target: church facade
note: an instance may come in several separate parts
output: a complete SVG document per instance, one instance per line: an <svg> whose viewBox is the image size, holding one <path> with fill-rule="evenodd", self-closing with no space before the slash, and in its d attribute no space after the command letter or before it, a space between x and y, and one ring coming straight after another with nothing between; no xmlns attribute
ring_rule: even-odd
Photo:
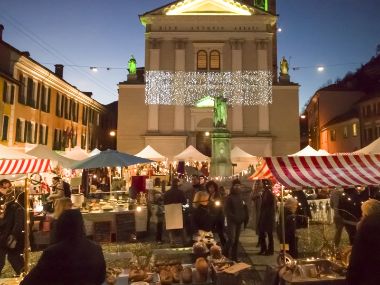
<svg viewBox="0 0 380 285"><path fill-rule="evenodd" d="M213 101L218 96L226 97L228 104L227 128L231 134L231 147L237 146L249 153L260 156L270 156L285 155L299 150L298 85L286 80L277 80L277 23L275 0L246 1L228 0L183 0L174 2L141 15L140 20L145 27L145 69L129 75L127 81L119 83L119 92L117 146L118 150L134 154L149 144L165 156L172 157L191 145L210 157L211 145L210 133L213 129Z"/></svg>

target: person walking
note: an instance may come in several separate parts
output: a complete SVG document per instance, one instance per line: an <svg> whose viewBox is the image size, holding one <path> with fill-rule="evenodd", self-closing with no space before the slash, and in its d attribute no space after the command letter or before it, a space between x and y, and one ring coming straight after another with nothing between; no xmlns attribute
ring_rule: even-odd
<svg viewBox="0 0 380 285"><path fill-rule="evenodd" d="M224 208L227 224L226 230L227 236L227 241L225 247L223 251L224 255L233 260L237 262L237 252L241 229L242 225L246 219L246 215L247 213L245 208L246 206L244 201L241 196L241 185L239 180L234 180L231 187L230 192L226 199Z"/></svg>
<svg viewBox="0 0 380 285"><path fill-rule="evenodd" d="M274 255L274 244L273 233L275 221L276 198L272 192L272 186L270 180L266 179L262 181L263 185L263 189L261 206L260 210L258 226L259 232L260 250L259 255ZM268 239L268 244L266 240L266 239Z"/></svg>
<svg viewBox="0 0 380 285"><path fill-rule="evenodd" d="M16 275L20 275L24 266L23 252L24 248L24 201L25 197L23 192L17 194L12 187L10 180L4 179L0 181L0 188L1 198L4 202L2 205L2 218L0 218L0 276L5 263L6 256Z"/></svg>
<svg viewBox="0 0 380 285"><path fill-rule="evenodd" d="M78 209L71 209L63 212L57 222L56 234L57 242L44 250L36 265L25 277L19 285L47 285L84 284L99 285L104 282L106 275L106 266L101 247L97 244L87 239L85 234L83 217Z"/></svg>

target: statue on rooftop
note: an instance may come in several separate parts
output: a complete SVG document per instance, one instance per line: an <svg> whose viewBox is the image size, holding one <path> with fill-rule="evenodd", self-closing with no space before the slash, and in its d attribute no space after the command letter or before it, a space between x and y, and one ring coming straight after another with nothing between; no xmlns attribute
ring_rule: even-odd
<svg viewBox="0 0 380 285"><path fill-rule="evenodd" d="M281 61L280 62L280 75L288 75L289 69L289 67L288 62L284 56L283 56Z"/></svg>
<svg viewBox="0 0 380 285"><path fill-rule="evenodd" d="M129 61L128 62L128 66L129 74L132 75L136 74L136 60L132 54L131 57Z"/></svg>

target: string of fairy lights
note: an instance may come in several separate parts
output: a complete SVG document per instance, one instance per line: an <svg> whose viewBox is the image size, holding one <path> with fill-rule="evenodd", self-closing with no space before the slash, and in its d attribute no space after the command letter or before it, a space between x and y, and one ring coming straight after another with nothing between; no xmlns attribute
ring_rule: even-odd
<svg viewBox="0 0 380 285"><path fill-rule="evenodd" d="M227 104L261 105L265 105L272 102L272 80L273 76L271 71L244 71L222 72L204 72L164 71L146 71L145 103L150 104L175 105L193 105L201 99L207 96L215 98L221 96L227 99Z"/></svg>

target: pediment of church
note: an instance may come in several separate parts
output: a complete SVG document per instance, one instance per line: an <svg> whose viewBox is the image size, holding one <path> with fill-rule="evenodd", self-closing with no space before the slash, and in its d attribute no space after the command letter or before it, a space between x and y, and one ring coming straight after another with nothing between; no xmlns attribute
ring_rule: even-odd
<svg viewBox="0 0 380 285"><path fill-rule="evenodd" d="M238 0L179 0L181 1L176 1L152 11L145 13L144 16L149 15L214 15L226 15L245 16L249 16L255 14L268 14L264 11L244 3Z"/></svg>

